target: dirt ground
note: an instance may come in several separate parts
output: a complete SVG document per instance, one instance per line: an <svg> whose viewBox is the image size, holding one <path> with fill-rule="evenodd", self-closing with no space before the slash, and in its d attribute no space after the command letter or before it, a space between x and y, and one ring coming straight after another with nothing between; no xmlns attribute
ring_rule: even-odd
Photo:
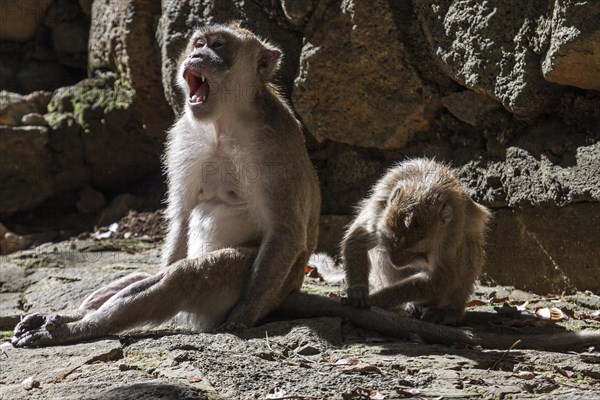
<svg viewBox="0 0 600 400"><path fill-rule="evenodd" d="M567 353L552 353L515 348L509 351L444 346L397 340L356 328L337 318L271 322L239 333L192 333L170 324L146 332L51 348L17 349L9 344L12 329L22 314L35 311L47 312L72 309L96 287L138 269L157 271L161 243L148 236L136 239L76 240L48 245L2 257L0 265L0 329L3 333L0 349L0 399L352 399L525 399L600 399L600 349L581 349ZM567 329L599 329L600 297L590 293L537 295L509 288L478 286L469 310L487 313L485 319L476 323L481 329L516 332L552 332ZM305 290L334 296L342 293L342 286L321 282L314 270L306 280Z"/></svg>

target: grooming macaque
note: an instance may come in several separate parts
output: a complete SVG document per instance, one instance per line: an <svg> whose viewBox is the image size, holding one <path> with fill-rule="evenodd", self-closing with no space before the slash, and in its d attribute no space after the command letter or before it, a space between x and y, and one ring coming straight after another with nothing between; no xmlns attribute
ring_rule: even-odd
<svg viewBox="0 0 600 400"><path fill-rule="evenodd" d="M489 210L471 200L459 180L450 168L431 160L423 159L413 159L401 163L390 169L375 186L371 195L360 203L357 217L347 230L342 246L348 286L348 302L355 306L363 307L370 305L389 310L393 310L403 306L411 309L415 306L423 309L422 319L447 323L457 323L463 318L466 303L473 290L474 283L481 271L484 260L485 231L490 217Z"/></svg>
<svg viewBox="0 0 600 400"><path fill-rule="evenodd" d="M402 338L418 337L426 342L507 348L517 339L511 336L477 335L465 330L402 317L376 308L356 308L328 298L300 292L306 264L316 245L320 204L320 192L315 172L305 149L301 129L290 108L270 82L283 54L279 49L236 25L210 25L194 33L179 62L178 82L186 98L185 112L170 130L165 160L168 182L168 210L169 227L163 252L164 270L156 275L137 273L122 278L90 295L74 315L31 313L16 326L12 342L16 347L64 344L157 325L176 316L185 320L199 332L221 328L227 330L252 326L273 311L288 317L340 316L360 326ZM561 345L557 346L556 336L524 338L523 346L562 350L600 342L599 336L568 334L560 335Z"/></svg>

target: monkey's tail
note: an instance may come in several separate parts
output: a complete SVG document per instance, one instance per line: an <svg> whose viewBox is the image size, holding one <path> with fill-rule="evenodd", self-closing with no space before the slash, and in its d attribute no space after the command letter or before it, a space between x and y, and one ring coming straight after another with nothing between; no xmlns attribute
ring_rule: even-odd
<svg viewBox="0 0 600 400"><path fill-rule="evenodd" d="M522 335L483 333L478 333L470 330L454 327L403 317L391 312L376 308L362 309L343 304L339 301L322 296L301 292L294 292L284 300L277 311L286 316L293 318L307 318L328 316L344 318L356 325L386 335L406 339L422 341L426 343L451 345L453 344L479 346L486 348L507 349L512 347L556 351L562 351L579 349L589 346L600 347L600 331L565 332L554 334Z"/></svg>

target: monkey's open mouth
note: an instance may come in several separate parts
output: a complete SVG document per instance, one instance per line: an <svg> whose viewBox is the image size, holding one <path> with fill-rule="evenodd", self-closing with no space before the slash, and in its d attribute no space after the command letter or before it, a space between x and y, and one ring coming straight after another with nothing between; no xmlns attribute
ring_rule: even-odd
<svg viewBox="0 0 600 400"><path fill-rule="evenodd" d="M185 73L185 78L188 84L190 92L189 98L189 102L193 104L200 104L204 103L207 99L210 91L210 87L208 81L203 73L199 71L195 71L188 69Z"/></svg>

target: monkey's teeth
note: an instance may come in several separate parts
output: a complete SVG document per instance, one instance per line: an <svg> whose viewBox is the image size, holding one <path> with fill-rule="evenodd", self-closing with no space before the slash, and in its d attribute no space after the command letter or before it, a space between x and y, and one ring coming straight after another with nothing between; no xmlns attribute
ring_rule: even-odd
<svg viewBox="0 0 600 400"><path fill-rule="evenodd" d="M204 74L202 73L200 73L200 79L202 83L204 82L206 78Z"/></svg>

